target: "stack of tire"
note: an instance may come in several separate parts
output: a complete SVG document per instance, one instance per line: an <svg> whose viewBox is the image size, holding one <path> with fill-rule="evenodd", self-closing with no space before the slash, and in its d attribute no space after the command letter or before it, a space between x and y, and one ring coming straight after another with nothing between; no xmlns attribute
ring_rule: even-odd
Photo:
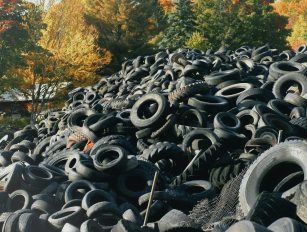
<svg viewBox="0 0 307 232"><path fill-rule="evenodd" d="M13 139L7 136L1 140L0 163L0 226L3 232L44 231L80 232L107 231L117 232L136 231L202 231L202 227L187 215L200 200L216 198L225 184L241 173L245 172L239 191L237 214L232 216L232 224L219 221L208 231L217 232L263 231L284 232L307 231L307 46L303 45L294 52L289 50L281 52L266 45L258 48L243 46L234 51L221 47L217 52L182 49L162 51L154 55L141 56L123 63L120 71L101 80L94 86L76 88L69 93L65 108L58 110L51 110L45 113L41 121L34 127L28 126L14 133ZM158 170L159 176L150 208L148 222L143 225L154 177Z"/></svg>

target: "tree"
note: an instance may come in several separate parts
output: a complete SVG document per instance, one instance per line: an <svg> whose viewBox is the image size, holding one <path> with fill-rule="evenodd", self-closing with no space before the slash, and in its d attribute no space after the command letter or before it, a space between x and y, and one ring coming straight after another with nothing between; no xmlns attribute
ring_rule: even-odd
<svg viewBox="0 0 307 232"><path fill-rule="evenodd" d="M167 15L167 26L164 31L164 35L162 40L158 44L159 48L175 48L184 46L186 41L190 38L192 34L195 29L195 16L192 10L192 4L190 0L180 0L175 3L175 8L172 12Z"/></svg>
<svg viewBox="0 0 307 232"><path fill-rule="evenodd" d="M44 7L41 5L36 5L32 3L24 3L24 14L22 15L23 23L23 27L26 31L28 36L26 44L27 49L23 51L23 52L20 56L23 60L23 65L10 67L6 74L6 78L2 78L1 86L3 90L11 91L12 88L17 89L24 94L24 96L31 100L30 108L31 112L31 124L35 123L38 115L47 105L49 101L60 89L61 84L68 81L67 68L69 65L62 60L56 59L54 55L39 45L42 36L42 32L46 27L42 19L44 12Z"/></svg>
<svg viewBox="0 0 307 232"><path fill-rule="evenodd" d="M159 25L161 14L157 1L153 0L83 0L86 10L86 18L88 23L95 26L99 33L98 44L100 48L104 48L111 52L112 56L112 62L109 66L108 73L113 72L120 67L121 63L125 60L139 55L146 54L152 49L147 42L152 36L156 34L159 29ZM102 71L107 72L107 69Z"/></svg>
<svg viewBox="0 0 307 232"><path fill-rule="evenodd" d="M51 54L43 50L40 52L36 51L25 54L26 66L17 68L11 70L10 76L12 80L18 80L18 84L13 87L19 89L27 98L31 99L30 112L31 110L31 124L35 124L38 116L41 111L45 110L48 105L49 101L53 99L56 94L60 92L65 91L65 85L62 85L69 81L68 77L66 76L67 72L66 68L70 67L63 65L64 61L60 61Z"/></svg>
<svg viewBox="0 0 307 232"><path fill-rule="evenodd" d="M247 45L259 46L269 42L279 49L283 49L287 47L286 38L290 31L285 28L287 21L286 17L279 15L273 11L273 7L271 6L272 0L210 0L204 1L200 0L196 0L194 6L197 17L197 29L204 37L208 42L208 47L217 48L224 45L234 49L242 45Z"/></svg>
<svg viewBox="0 0 307 232"><path fill-rule="evenodd" d="M287 28L292 29L292 32L288 39L292 48L296 48L300 45L306 43L307 43L307 0L278 0L280 1L276 1L273 5L276 12L284 16L288 17L288 21Z"/></svg>
<svg viewBox="0 0 307 232"><path fill-rule="evenodd" d="M173 9L174 5L172 0L160 0L158 1L161 6L162 6L163 10L167 13L171 11Z"/></svg>
<svg viewBox="0 0 307 232"><path fill-rule="evenodd" d="M70 63L70 67L67 71L66 75L72 77L73 83L80 86L85 86L96 82L99 77L97 74L97 70L99 67L103 67L110 63L111 55L109 51L98 46L97 42L99 34L96 28L92 25L87 24L84 17L85 10L83 4L78 0L64 0L59 3L52 6L48 11L44 18L44 22L47 24L47 29L43 31L43 35L40 41L40 45L44 48L53 53L54 57L60 61L65 61L65 65Z"/></svg>
<svg viewBox="0 0 307 232"><path fill-rule="evenodd" d="M24 27L23 22L24 22L23 17L26 13L23 2L20 0L0 0L0 78L12 67L22 65L23 61L20 56L22 52L27 50L28 33Z"/></svg>

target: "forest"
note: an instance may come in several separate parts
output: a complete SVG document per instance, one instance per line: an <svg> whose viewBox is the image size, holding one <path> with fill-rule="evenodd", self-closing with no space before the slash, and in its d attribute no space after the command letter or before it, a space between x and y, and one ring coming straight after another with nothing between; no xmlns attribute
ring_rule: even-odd
<svg viewBox="0 0 307 232"><path fill-rule="evenodd" d="M246 44L258 46L268 43L279 49L294 49L307 41L307 0L280 0L276 2L272 0L179 0L175 1L169 0L72 0L52 1L40 0L34 4L30 2L21 0L0 0L0 93L16 88L32 99L32 111L38 111L42 109L41 96L47 97L51 90L56 94L58 101L53 101L54 104L63 104L64 98L68 90L78 86L87 86L93 84L102 76L107 76L119 70L123 61L139 56L155 52L161 49L172 49L180 47L203 50L219 48L221 45L233 49ZM62 88L60 83L70 83ZM37 87L48 86L37 91Z"/></svg>

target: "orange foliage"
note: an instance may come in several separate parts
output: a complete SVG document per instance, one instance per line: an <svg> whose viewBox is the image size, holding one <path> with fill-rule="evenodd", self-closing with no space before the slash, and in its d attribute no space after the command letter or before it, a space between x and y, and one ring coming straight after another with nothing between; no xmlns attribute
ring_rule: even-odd
<svg viewBox="0 0 307 232"><path fill-rule="evenodd" d="M273 4L272 4L276 12L280 14L288 17L288 23L287 27L293 30L291 35L288 39L293 49L297 48L300 44L307 43L307 22L306 24L307 18L307 0L281 0L277 2Z"/></svg>
<svg viewBox="0 0 307 232"><path fill-rule="evenodd" d="M159 4L161 5L164 10L164 11L168 12L171 11L174 6L174 3L173 5L172 0L158 0Z"/></svg>

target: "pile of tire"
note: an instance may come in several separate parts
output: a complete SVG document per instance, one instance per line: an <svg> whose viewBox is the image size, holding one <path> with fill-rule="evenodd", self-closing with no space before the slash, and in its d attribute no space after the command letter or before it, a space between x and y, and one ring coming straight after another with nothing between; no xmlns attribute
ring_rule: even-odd
<svg viewBox="0 0 307 232"><path fill-rule="evenodd" d="M307 45L301 46L295 52L289 50L281 52L266 45L258 48L243 46L232 52L222 46L217 52L182 49L162 51L154 55L141 56L123 63L120 71L99 81L96 85L82 88L77 88L70 92L65 107L59 110L51 110L45 113L42 120L34 127L28 126L14 133L13 139L6 135L0 142L0 212L0 226L3 232L44 231L80 232L109 231L115 232L138 231L203 231L188 215L199 201L218 196L223 186L241 173L245 172L238 194L237 216L232 218L232 225L220 221L208 231L217 232L263 231L284 232L307 231ZM159 175L149 210L148 222L143 224L156 171Z"/></svg>

